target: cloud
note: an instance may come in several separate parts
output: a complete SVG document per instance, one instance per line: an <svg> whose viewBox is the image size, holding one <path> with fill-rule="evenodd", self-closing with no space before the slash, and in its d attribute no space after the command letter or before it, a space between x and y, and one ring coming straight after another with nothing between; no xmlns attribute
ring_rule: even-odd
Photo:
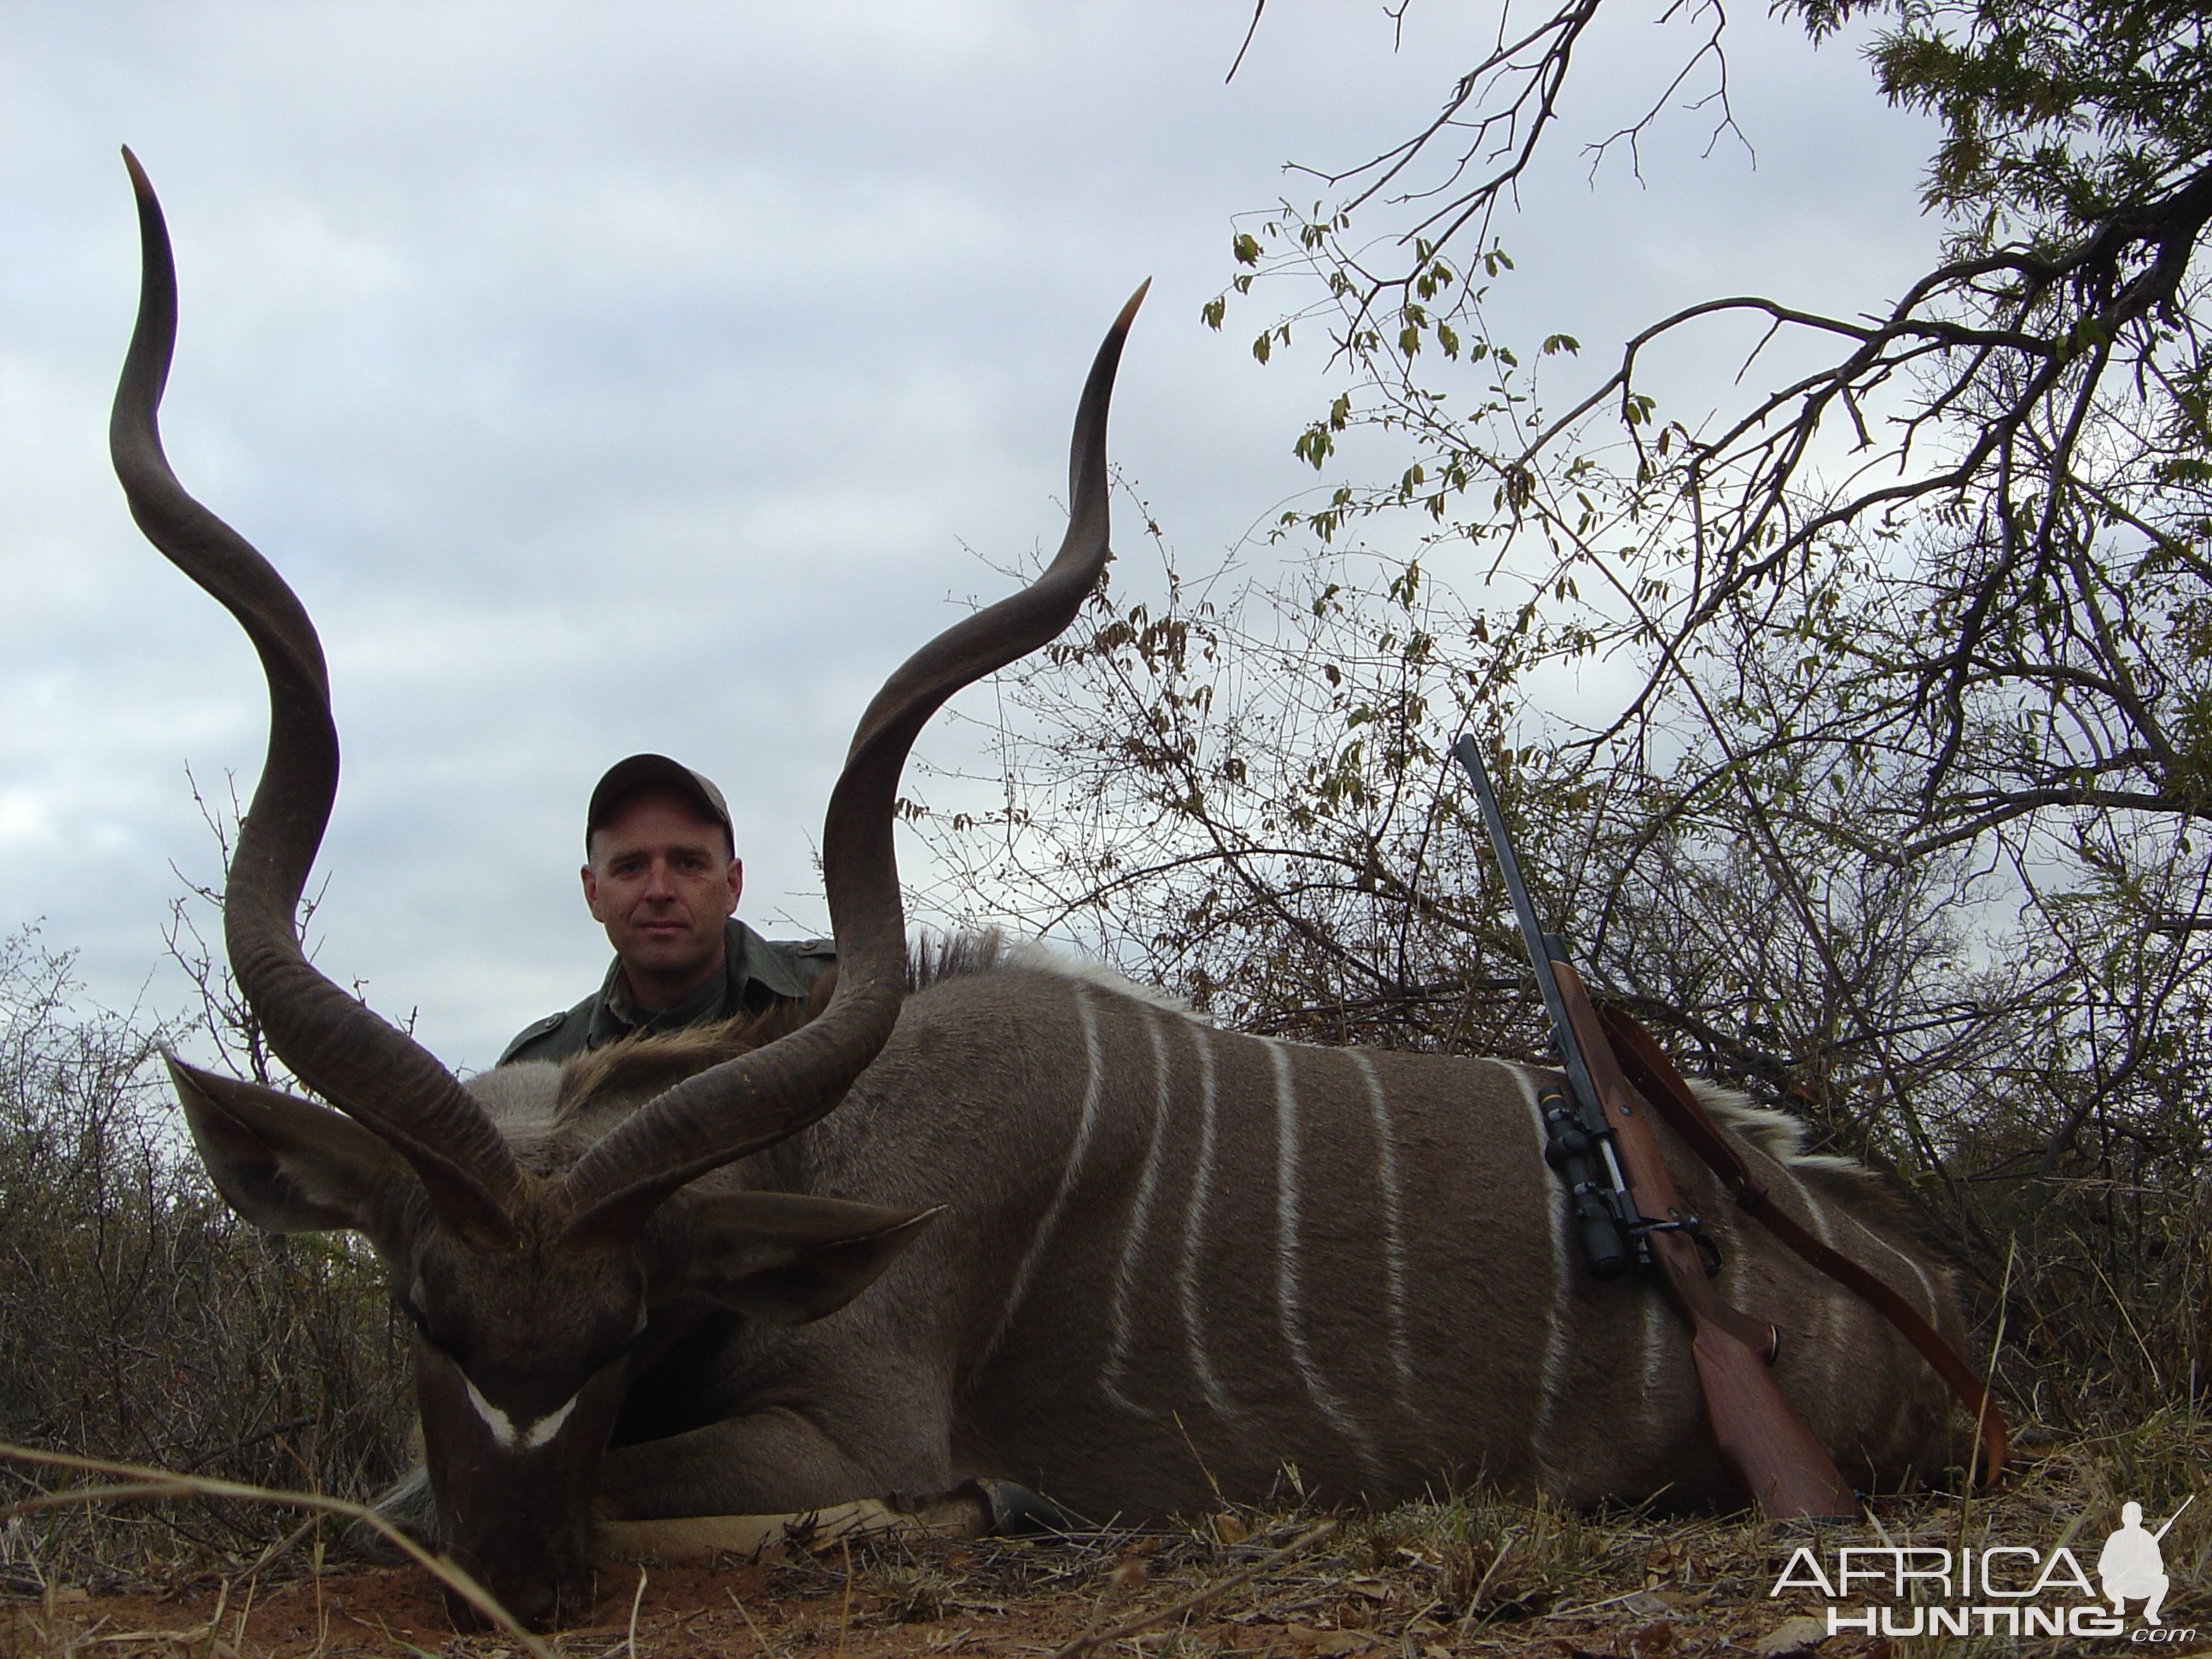
<svg viewBox="0 0 2212 1659"><path fill-rule="evenodd" d="M605 957L574 892L581 799L599 769L624 751L665 747L718 775L737 806L756 913L821 928L811 848L844 737L880 675L1000 579L966 549L1001 564L1057 541L1072 404L1099 331L1139 277L1157 277L1117 392L1112 448L1193 562L1206 563L1310 479L1287 445L1322 395L1320 349L1261 371L1245 352L1256 308L1214 336L1195 317L1225 278L1229 216L1315 186L1280 162L1358 161L1431 107L1488 22L1416 9L1406 52L1358 8L1275 3L1234 84L1221 84L1249 12L1176 4L558 5L76 4L28 0L0 19L0 544L10 600L0 627L0 922L39 917L101 1000L179 1006L185 988L159 969L173 860L206 880L215 857L183 780L254 776L264 718L250 653L234 625L137 537L105 465L105 409L131 312L137 262L117 143L131 142L161 189L179 248L184 323L164 431L180 475L276 561L323 628L346 750L346 775L324 856L323 962L459 1064L486 1065L510 1031L595 983ZM1879 289L1930 240L1911 213L1914 147L1845 57L1753 23L1738 94L1762 163L1652 153L1653 191L1611 167L1592 191L1565 145L1510 237L1528 281L1499 302L1597 342L1717 285ZM1594 62L1592 100L1630 96L1654 51L1632 27Z"/></svg>

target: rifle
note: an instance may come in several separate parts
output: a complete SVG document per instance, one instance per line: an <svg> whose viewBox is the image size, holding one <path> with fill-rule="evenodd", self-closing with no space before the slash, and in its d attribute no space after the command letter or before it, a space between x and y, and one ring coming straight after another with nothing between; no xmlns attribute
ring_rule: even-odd
<svg viewBox="0 0 2212 1659"><path fill-rule="evenodd" d="M1474 738L1463 735L1450 749L1474 787L1542 993L1571 1099L1561 1114L1590 1145L1605 1179L1588 1178L1589 1192L1570 1178L1570 1196L1594 1273L1605 1279L1622 1271L1610 1250L1591 1212L1599 1207L1639 1261L1654 1268L1668 1298L1691 1327L1692 1353L1708 1419L1723 1459L1751 1499L1773 1518L1842 1518L1859 1513L1850 1486L1788 1402L1767 1369L1778 1352L1778 1332L1721 1302L1707 1280L1720 1268L1717 1247L1680 1200L1650 1127L1650 1104L1630 1083L1561 939L1540 927ZM1547 1162L1553 1159L1553 1120L1547 1112Z"/></svg>
<svg viewBox="0 0 2212 1659"><path fill-rule="evenodd" d="M2194 1500L2195 1493L2191 1492L2180 1508L2151 1534L2154 1542L2160 1542L2181 1514Z"/></svg>

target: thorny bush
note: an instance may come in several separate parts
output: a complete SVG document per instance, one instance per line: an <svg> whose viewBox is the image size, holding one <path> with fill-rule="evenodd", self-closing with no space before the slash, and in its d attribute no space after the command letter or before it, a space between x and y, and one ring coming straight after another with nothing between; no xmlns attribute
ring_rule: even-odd
<svg viewBox="0 0 2212 1659"><path fill-rule="evenodd" d="M396 1474L407 1420L403 1353L376 1265L366 1249L344 1237L264 1237L234 1214L209 1185L175 1113L157 1050L164 1032L138 1019L85 1007L67 957L48 952L27 927L0 941L0 1440L282 1487L362 1497ZM8 1583L17 1590L225 1561L262 1547L296 1525L298 1516L272 1507L200 1504L143 1509L64 1507L16 1517L0 1537ZM55 1471L5 1465L8 1502L67 1479Z"/></svg>

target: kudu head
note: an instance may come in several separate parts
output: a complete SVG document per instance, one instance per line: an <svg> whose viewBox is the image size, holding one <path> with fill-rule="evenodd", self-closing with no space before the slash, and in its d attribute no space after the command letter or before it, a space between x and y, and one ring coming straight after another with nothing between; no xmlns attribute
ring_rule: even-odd
<svg viewBox="0 0 2212 1659"><path fill-rule="evenodd" d="M141 306L112 410L110 449L135 519L156 548L234 614L259 653L271 700L268 755L228 871L224 936L232 970L276 1055L335 1109L171 1060L179 1098L211 1176L241 1214L272 1231L355 1228L374 1243L409 1321L428 1468L445 1546L520 1617L542 1624L582 1575L594 1478L623 1398L629 1350L658 1304L702 1301L783 1324L822 1317L856 1295L933 1214L792 1194L690 1187L699 1177L795 1133L833 1109L890 1034L902 993L906 948L891 832L896 783L915 736L939 704L960 688L1043 644L1071 622L1109 557L1105 416L1122 342L1144 290L1131 298L1100 348L1078 409L1071 463L1070 527L1055 559L1031 586L948 629L894 672L864 714L826 813L821 856L840 965L834 997L811 1024L666 1089L575 1156L520 1158L471 1092L417 1043L323 975L302 953L295 915L336 794L339 754L321 648L306 611L270 563L179 483L161 448L157 413L174 346L177 287L165 222L145 174L126 149L143 237Z"/></svg>

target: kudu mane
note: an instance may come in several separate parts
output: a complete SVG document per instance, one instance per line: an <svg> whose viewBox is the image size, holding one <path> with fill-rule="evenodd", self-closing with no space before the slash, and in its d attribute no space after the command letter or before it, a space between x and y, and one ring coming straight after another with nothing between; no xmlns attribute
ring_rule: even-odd
<svg viewBox="0 0 2212 1659"><path fill-rule="evenodd" d="M814 1021L829 1005L836 989L835 969L817 981L804 1001L781 1001L759 1012L742 1012L709 1025L623 1040L575 1056L562 1064L552 1118L556 1128L568 1123L592 1104L611 1097L646 1100L710 1067L763 1047Z"/></svg>
<svg viewBox="0 0 2212 1659"><path fill-rule="evenodd" d="M741 1012L718 1022L678 1031L629 1038L573 1057L562 1064L550 1124L556 1130L608 1098L644 1100L702 1071L770 1043L811 1023L825 1010L835 994L837 975L834 967L799 1000L781 1000L758 1012ZM963 932L939 939L919 935L909 944L904 989L908 996L945 981L1000 970L1023 950L1009 945L998 929Z"/></svg>
<svg viewBox="0 0 2212 1659"><path fill-rule="evenodd" d="M1816 1188L1886 1224L1925 1255L1948 1281L1958 1278L1955 1254L1925 1213L1905 1198L1893 1178L1854 1158L1806 1150L1808 1124L1788 1111L1760 1106L1735 1090L1697 1079L1691 1085L1705 1108L1724 1127Z"/></svg>

